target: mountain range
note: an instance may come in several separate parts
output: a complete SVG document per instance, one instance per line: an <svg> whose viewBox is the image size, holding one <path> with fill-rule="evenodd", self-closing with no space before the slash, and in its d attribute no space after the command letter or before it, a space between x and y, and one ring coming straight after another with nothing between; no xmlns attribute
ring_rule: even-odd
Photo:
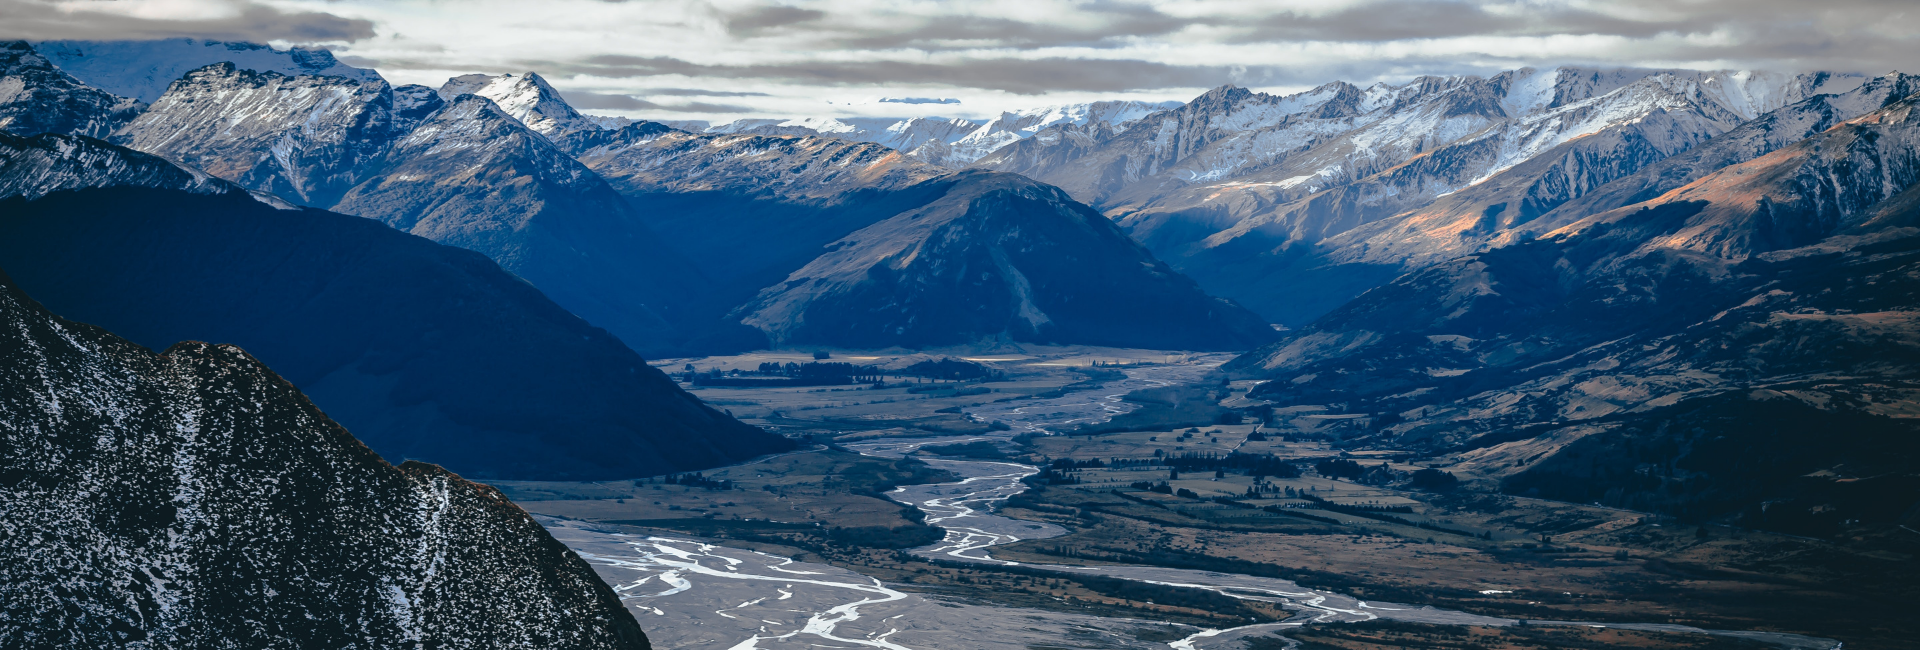
<svg viewBox="0 0 1920 650"><path fill-rule="evenodd" d="M1491 77L1425 77L1402 85L1332 83L1300 94L1278 96L1223 86L1179 108L1149 116L1126 132L1063 126L1005 148L974 163L979 167L1023 174L1061 187L1121 223L1137 240L1211 291L1246 305L1276 322L1298 326L1408 269L1477 249L1442 237L1439 228L1392 230L1385 222L1470 188L1535 187L1535 201L1498 217L1510 223L1530 220L1545 203L1565 200L1673 153L1683 151L1767 111L1821 92L1841 92L1861 83L1860 77L1819 73L1794 76L1742 73L1523 68Z"/></svg>
<svg viewBox="0 0 1920 650"><path fill-rule="evenodd" d="M1276 404L1335 404L1346 412L1374 414L1350 438L1450 452L1517 492L1702 516L1738 514L1750 525L1820 534L1845 519L1891 521L1914 504L1885 492L1913 494L1919 450L1910 407L1920 386L1920 323L1914 320L1916 263L1920 263L1920 119L1909 96L1746 161L1726 164L1654 199L1590 215L1537 238L1442 262L1401 276L1230 365L1236 373L1269 379L1253 393ZM1705 154L1655 177L1672 179L1702 163L1754 152L1752 133L1732 132L1701 145Z"/></svg>
<svg viewBox="0 0 1920 650"><path fill-rule="evenodd" d="M663 189L636 182L632 155L664 143L651 137L664 127L590 118L572 109L539 74L457 76L439 88L390 87L376 76L338 73L333 64L295 51L273 62L300 74L252 70L228 61L189 70L110 139L245 187L304 205L378 220L403 231L486 254L566 308L618 337L635 350L652 355L752 349L769 345L831 344L864 347L987 340L1112 344L1166 348L1238 349L1273 338L1268 327L1238 306L1209 297L1190 281L1159 282L1169 272L1125 238L1103 232L1048 244L1090 259L1143 258L1137 277L1184 308L1129 332L1126 318L1093 329L1033 323L1073 321L1065 313L1012 319L1003 315L1036 308L1010 278L982 295L924 293L913 308L956 314L990 302L1003 316L954 320L925 318L921 336L875 328L840 333L773 320L773 313L801 319L805 311L766 311L753 301L823 255L837 239L938 197L936 188L908 188L875 204L899 208L886 214L875 213L873 191L844 174L826 182L807 200L782 191L750 200L789 219L833 210L819 199L860 208L824 224L799 226L822 236L775 243L779 250L735 273L738 262L701 245L715 232L748 230L754 223L725 224L744 215L720 209L724 202L672 200L660 195L707 191L683 181L712 175L701 166L713 153L668 157L653 164L656 175L675 179ZM728 168L744 188L786 183L787 169L826 164L803 146L752 168ZM1144 109L1128 104L1010 117L984 133L1011 132L1049 121L1121 120ZM1075 280L1047 286L1062 301L1093 305L1108 288ZM135 48L62 43L92 66ZM692 148L734 149L740 139L704 133L674 140ZM702 233L657 233L656 224L684 223L692 217L708 224ZM923 181L954 172L903 156ZM865 300L891 301L885 291L854 293ZM1076 215L1070 205L1032 215ZM1066 194L1045 193L1047 202L1074 203ZM755 243L743 240L733 252L754 251ZM182 50L217 57L217 49Z"/></svg>
<svg viewBox="0 0 1920 650"><path fill-rule="evenodd" d="M1861 437L1835 436L1833 450L1865 449L1904 429L1912 376L1905 242L1914 237L1909 99L1919 90L1909 75L1557 68L1361 85L1338 81L1284 96L1225 86L1173 106L1117 101L1003 114L994 120L815 118L672 124L582 115L537 73L457 76L436 89L335 74L294 76L216 63L189 71L111 139L182 164L168 183L268 215L289 202L370 218L406 232L482 253L642 354L708 352L771 346L926 347L985 341L1249 351L1225 370L1263 383L1249 396L1283 412L1328 411L1352 418L1333 442L1453 454L1519 492L1704 512L1767 499L1797 504L1779 512L1886 513L1842 488L1873 476L1909 476L1907 456L1768 452L1731 479L1759 486L1737 496L1683 495L1646 476L1688 484L1689 433L1753 426L1743 408L1795 422L1831 416L1858 423ZM20 182L28 198L101 175L74 170ZM104 157L136 166L131 151ZM44 142L31 155L59 158Z"/></svg>
<svg viewBox="0 0 1920 650"><path fill-rule="evenodd" d="M1144 102L1131 99L1049 106L1005 112L981 123L961 118L922 117L914 118L842 118L744 119L715 125L702 121L667 121L668 126L696 133L764 135L818 136L878 144L902 152L915 159L938 166L960 169L1003 147L1057 125L1081 126L1100 125L1118 132L1151 113L1180 106L1180 102Z"/></svg>
<svg viewBox="0 0 1920 650"><path fill-rule="evenodd" d="M54 317L0 273L0 359L10 371L0 375L0 511L9 523L0 558L0 644L9 647L548 647L649 649L638 623L591 567L496 490L417 461L396 467L383 461L252 356L232 346L180 341L158 354L106 331Z"/></svg>
<svg viewBox="0 0 1920 650"><path fill-rule="evenodd" d="M1098 123L1054 125L977 159L970 168L1020 174L1055 186L1108 216L1176 271L1293 329L1225 367L1229 374L1263 381L1249 397L1277 412L1342 414L1352 426L1334 428L1337 446L1426 450L1492 477L1508 492L1703 517L1732 516L1746 525L1824 535L1845 520L1890 521L1907 515L1916 492L1914 429L1916 297L1906 282L1916 247L1916 151L1908 122L1917 81L1912 76L1558 68L1365 86L1339 83L1284 97L1227 86L1116 128Z"/></svg>

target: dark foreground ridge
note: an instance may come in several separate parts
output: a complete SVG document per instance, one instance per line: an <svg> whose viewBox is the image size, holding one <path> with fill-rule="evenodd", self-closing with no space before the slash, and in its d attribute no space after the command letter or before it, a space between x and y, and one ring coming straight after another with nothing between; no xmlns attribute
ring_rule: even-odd
<svg viewBox="0 0 1920 650"><path fill-rule="evenodd" d="M640 627L593 570L500 493L424 463L390 466L317 409L291 385L238 347L183 341L160 355L97 328L61 320L0 276L0 400L0 515L8 524L0 549L0 646L12 648L116 647L139 641L157 647L651 648Z"/></svg>

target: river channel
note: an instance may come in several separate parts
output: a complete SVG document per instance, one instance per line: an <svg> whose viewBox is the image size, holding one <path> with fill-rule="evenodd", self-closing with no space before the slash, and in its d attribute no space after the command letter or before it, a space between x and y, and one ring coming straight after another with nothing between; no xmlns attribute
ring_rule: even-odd
<svg viewBox="0 0 1920 650"><path fill-rule="evenodd" d="M1236 598L1277 603L1296 614L1285 621L1216 629L967 603L901 589L850 570L672 536L649 536L584 522L541 517L551 533L593 565L634 613L658 648L885 648L895 650L1025 649L1034 646L1105 648L1174 648L1184 650L1240 650L1248 637L1268 635L1302 625L1384 619L1432 623L1508 626L1518 621L1420 606L1366 601L1273 578L1146 566L1027 564L1023 566L1067 573L1082 572L1158 584L1204 589ZM959 482L901 487L888 496L924 510L928 522L948 531L941 543L909 551L918 556L953 562L1019 564L992 558L991 547L1067 534L1057 525L995 515L995 506L1026 488L1021 479L1038 471L1033 466L1001 462L929 459L928 463L964 478ZM1198 380L1223 359L1201 357L1188 363L1127 369L1127 379L1051 399L985 404L967 412L978 420L1007 422L1014 430L999 436L879 439L844 446L864 454L897 458L923 445L1001 439L1020 432L1043 432L1084 422L1104 420L1132 408L1119 397L1134 390ZM1796 650L1829 650L1839 645L1833 640L1773 633L1710 631L1671 624L1615 624L1611 627L1713 633L1761 641ZM1159 626L1182 637L1170 642L1144 642L1134 632Z"/></svg>

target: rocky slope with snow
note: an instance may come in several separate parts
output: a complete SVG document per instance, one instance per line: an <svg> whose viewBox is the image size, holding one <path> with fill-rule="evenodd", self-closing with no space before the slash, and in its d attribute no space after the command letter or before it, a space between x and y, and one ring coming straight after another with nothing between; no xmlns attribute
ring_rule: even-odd
<svg viewBox="0 0 1920 650"><path fill-rule="evenodd" d="M1527 157L1526 161L1416 209L1358 227L1327 240L1328 258L1340 262L1401 263L1418 266L1545 233L1595 213L1651 199L1726 166L1750 160L1920 91L1920 85L1913 76L1896 73L1872 79L1847 93L1816 95L1747 120L1699 144L1693 142L1708 129L1685 130L1675 120L1683 116L1699 115L1668 107L1653 112L1626 111L1630 119ZM1700 87L1692 95L1704 95L1710 88Z"/></svg>
<svg viewBox="0 0 1920 650"><path fill-rule="evenodd" d="M106 137L146 108L140 101L117 96L88 85L64 72L24 41L0 42L0 130L24 136L48 133Z"/></svg>
<svg viewBox="0 0 1920 650"><path fill-rule="evenodd" d="M1564 496L1584 477L1623 506L1636 469L1596 477L1560 450L1582 457L1636 435L1666 445L1670 421L1713 422L1708 434L1743 435L1758 422L1726 417L1727 402L1779 402L1786 417L1860 419L1859 433L1895 427L1920 388L1920 323L1912 315L1920 260L1920 122L1910 101L1900 101L1748 162L1727 167L1656 199L1590 217L1531 240L1452 260L1406 274L1228 366L1234 371L1268 379L1254 394L1281 404L1337 404L1348 412L1373 414L1374 426L1353 432L1353 440L1382 439L1458 452L1494 476L1521 476L1538 462L1548 466L1527 478L1512 478L1516 490L1537 489ZM1843 461L1815 454L1807 462L1768 455L1789 473L1767 477L1775 491L1738 502L1800 498L1778 491L1809 471L1832 471L1834 478L1907 475L1913 458L1896 458L1893 473L1867 472L1862 457ZM1692 508L1648 492L1648 504ZM1855 499L1840 509L1862 516L1863 503ZM1858 440L1831 438L1831 449L1845 449ZM1838 487L1815 485L1809 495Z"/></svg>
<svg viewBox="0 0 1920 650"><path fill-rule="evenodd" d="M981 126L967 119L931 117L923 118L849 118L744 119L722 124L686 130L704 134L723 135L808 136L836 138L853 142L872 143L905 152L931 142L953 142Z"/></svg>
<svg viewBox="0 0 1920 650"><path fill-rule="evenodd" d="M226 181L175 165L159 157L123 148L93 138L47 133L31 137L20 137L0 132L0 199L23 197L30 200L61 190L115 187L143 187L206 194L246 193L245 189Z"/></svg>
<svg viewBox="0 0 1920 650"><path fill-rule="evenodd" d="M311 207L330 207L366 176L366 167L384 154L393 136L393 93L383 80L360 81L344 77L304 75L296 76L240 69L230 63L219 63L189 71L116 137L115 141L145 152L152 153L255 190L269 192Z"/></svg>
<svg viewBox="0 0 1920 650"><path fill-rule="evenodd" d="M461 94L392 144L382 159L362 172L367 180L351 188L329 209L375 219L402 231L486 254L507 269L531 282L563 306L645 352L665 350L684 340L688 331L708 323L700 318L724 307L710 305L705 279L647 228L634 209L604 179L486 98Z"/></svg>
<svg viewBox="0 0 1920 650"><path fill-rule="evenodd" d="M420 462L389 466L266 367L238 347L184 341L158 354L91 326L63 320L46 311L0 274L0 358L11 371L0 375L0 436L7 452L0 462L0 508L10 531L0 548L0 644L12 647L200 647L223 646L649 648L644 632L592 568L497 491Z"/></svg>
<svg viewBox="0 0 1920 650"><path fill-rule="evenodd" d="M564 306L648 354L677 348L698 325L693 315L724 312L725 306L704 304L703 279L647 231L624 199L547 137L484 96L464 93L449 100L424 87L389 88L383 81L250 71L224 62L190 71L115 139L257 191L283 196L305 205L376 219L402 230L484 253L541 288ZM561 132L562 121L535 119L545 111L579 117L535 77L465 79L500 96L536 123Z"/></svg>
<svg viewBox="0 0 1920 650"><path fill-rule="evenodd" d="M261 72L273 72L292 77L305 75L343 77L365 83L383 81L376 71L342 64L326 49L308 48L277 49L263 44L187 38L149 40L103 41L38 41L34 46L58 67L93 87L151 104L166 92L171 83L190 71L217 63L232 63L239 69Z"/></svg>
<svg viewBox="0 0 1920 650"><path fill-rule="evenodd" d="M837 138L850 141L874 143L900 151L921 162L951 169L959 169L1009 144L1030 137L1052 126L1103 127L1117 132L1150 113L1180 105L1176 102L1145 102L1130 100L1117 100L1041 107L1005 112L983 123L960 118L836 118L744 119L717 125L686 123L673 125L678 129L707 134L813 136Z"/></svg>
<svg viewBox="0 0 1920 650"><path fill-rule="evenodd" d="M520 75L508 74L493 76L482 74L470 74L452 78L436 91L441 100L452 101L463 95L471 94L486 98L529 128L551 139L557 139L570 132L582 130L600 130L603 126L599 122L574 110L547 81L536 73L529 72Z"/></svg>
<svg viewBox="0 0 1920 650"><path fill-rule="evenodd" d="M1592 188L1719 134L1762 111L1821 91L1844 90L1858 78L1820 74L1789 76L1637 70L1522 69L1488 78L1423 78L1407 84L1360 87L1338 82L1284 98L1233 88L1217 89L1177 109L1149 116L1124 134L1060 127L979 160L977 166L1022 173L1063 187L1120 220L1135 238L1210 288L1285 323L1302 323L1395 274L1401 266L1449 258L1461 251L1391 240L1399 247L1385 251L1378 241L1331 261L1355 266L1339 273L1315 273L1330 263L1319 243L1500 177L1503 185L1523 185L1522 176ZM1562 165L1527 164L1551 153ZM1526 220L1524 207L1499 218Z"/></svg>
<svg viewBox="0 0 1920 650"><path fill-rule="evenodd" d="M1909 237L1907 190L1920 180L1920 143L1910 101L1901 101L1757 159L1720 170L1656 200L1595 215L1536 239L1453 260L1401 277L1236 363L1266 373L1316 375L1310 379L1274 384L1265 391L1333 391L1335 384L1364 389L1368 395L1398 393L1411 384L1308 370L1319 363L1350 364L1428 384L1486 364L1509 365L1556 351L1562 355L1641 330L1656 330L1676 312L1683 327L1746 302L1774 279L1766 274L1734 274L1737 267L1839 252L1883 239ZM1444 363L1381 364L1364 360L1373 354L1429 355ZM1574 307L1611 310L1606 318L1547 314ZM1547 320L1562 333L1543 333Z"/></svg>
<svg viewBox="0 0 1920 650"><path fill-rule="evenodd" d="M1543 233L1604 211L1650 200L1728 166L1745 162L1821 133L1838 124L1920 93L1920 77L1896 72L1867 80L1849 92L1817 95L1764 114L1707 143L1650 164L1635 173L1581 195L1572 196L1515 234L1524 235Z"/></svg>

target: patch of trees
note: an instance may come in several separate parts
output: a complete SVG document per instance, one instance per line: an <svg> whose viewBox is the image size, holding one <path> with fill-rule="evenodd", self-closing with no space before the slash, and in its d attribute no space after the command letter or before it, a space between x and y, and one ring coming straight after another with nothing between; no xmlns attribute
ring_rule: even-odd
<svg viewBox="0 0 1920 650"><path fill-rule="evenodd" d="M924 360L906 367L895 374L946 380L974 380L997 381L1005 378L1005 372L979 363L963 360L943 357L937 360Z"/></svg>
<svg viewBox="0 0 1920 650"><path fill-rule="evenodd" d="M1364 466L1351 459L1325 459L1315 464L1315 470L1322 476L1349 480L1367 485L1384 485L1399 480L1403 473L1391 469L1384 461L1373 467Z"/></svg>
<svg viewBox="0 0 1920 650"><path fill-rule="evenodd" d="M1188 471L1211 471L1226 470L1258 477L1292 478L1301 476L1299 468L1292 463L1269 454L1255 454L1231 453L1226 455L1190 452L1158 459L1160 464L1174 469Z"/></svg>
<svg viewBox="0 0 1920 650"><path fill-rule="evenodd" d="M1317 508L1329 511L1437 531L1478 538L1490 539L1492 533L1452 528L1422 520L1418 521L1396 516L1388 513L1412 514L1412 508L1407 506L1363 505L1348 505L1333 503L1310 493L1297 493L1295 496L1315 503ZM1296 513L1285 513L1301 516Z"/></svg>
<svg viewBox="0 0 1920 650"><path fill-rule="evenodd" d="M1351 505L1332 502L1312 493L1297 493L1297 498L1314 502L1322 509L1349 514L1360 514L1380 512L1413 513L1411 506L1368 505Z"/></svg>
<svg viewBox="0 0 1920 650"><path fill-rule="evenodd" d="M920 447L922 451L939 455L981 459L996 460L1006 459L1007 455L998 448L992 441L974 441L965 443L942 445L931 445Z"/></svg>
<svg viewBox="0 0 1920 650"><path fill-rule="evenodd" d="M885 495L901 485L911 485L957 481L958 476L944 470L937 469L918 459L906 457L885 465L878 463L858 463L839 471L837 478L847 482L852 493L889 501L893 501ZM908 505L907 519L918 521L924 518L924 513Z"/></svg>
<svg viewBox="0 0 1920 650"><path fill-rule="evenodd" d="M669 475L660 480L664 484L703 488L709 490L733 490L734 482L730 480L721 480L709 479L699 472Z"/></svg>
<svg viewBox="0 0 1920 650"><path fill-rule="evenodd" d="M941 541L946 533L942 528L921 524L903 526L887 527L883 526L835 527L827 529L827 539L833 544L857 548L902 549L925 546Z"/></svg>
<svg viewBox="0 0 1920 650"><path fill-rule="evenodd" d="M1450 473L1434 468L1424 468L1413 473L1410 478L1410 485L1417 489L1438 492L1448 491L1458 487L1459 479Z"/></svg>
<svg viewBox="0 0 1920 650"><path fill-rule="evenodd" d="M1339 478L1352 479L1357 478L1365 473L1365 469L1356 462L1348 459L1326 459L1315 464L1315 470L1322 476L1330 478Z"/></svg>

